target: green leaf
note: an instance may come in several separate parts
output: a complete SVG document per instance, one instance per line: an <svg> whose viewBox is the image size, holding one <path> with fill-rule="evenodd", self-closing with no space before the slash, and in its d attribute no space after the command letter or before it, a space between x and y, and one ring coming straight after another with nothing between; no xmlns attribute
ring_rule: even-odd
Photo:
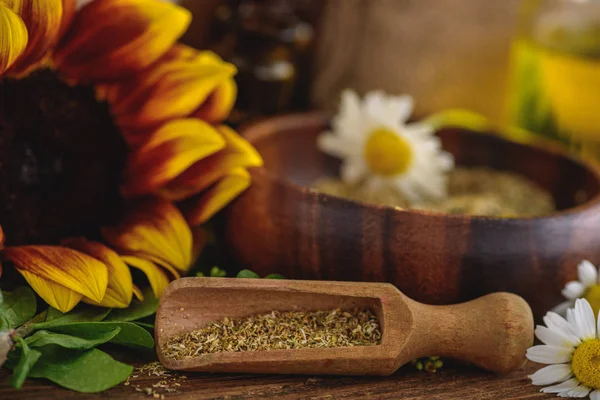
<svg viewBox="0 0 600 400"><path fill-rule="evenodd" d="M239 272L236 277L239 278L261 278L256 273L250 270L244 269Z"/></svg>
<svg viewBox="0 0 600 400"><path fill-rule="evenodd" d="M85 332L82 336L78 337L64 334L51 332L44 330L39 331L25 339L25 342L32 347L42 347L48 345L57 345L64 348L84 350L92 348L109 341L119 334L121 328L117 327L109 331L89 332Z"/></svg>
<svg viewBox="0 0 600 400"><path fill-rule="evenodd" d="M82 305L67 313L63 313L51 307L48 310L47 316L45 321L33 325L33 329L48 329L57 326L63 326L71 323L99 321L103 320L111 311L110 309L86 305Z"/></svg>
<svg viewBox="0 0 600 400"><path fill-rule="evenodd" d="M225 270L218 268L220 267L214 266L213 266L210 271L210 277L226 277L227 274Z"/></svg>
<svg viewBox="0 0 600 400"><path fill-rule="evenodd" d="M34 292L28 287L22 286L24 287L19 287L12 292L3 292L3 301L0 305L0 331L16 328L32 318L36 312L36 300Z"/></svg>
<svg viewBox="0 0 600 400"><path fill-rule="evenodd" d="M107 354L97 349L92 349L83 351L77 350L70 350L57 346L45 346L42 350L43 355L28 375L34 378L45 378L59 385L72 390L85 393L94 393L106 390L124 381L133 371L133 367L122 363L115 360Z"/></svg>
<svg viewBox="0 0 600 400"><path fill-rule="evenodd" d="M19 361L14 369L13 374L11 381L11 385L15 388L20 389L31 370L41 356L41 352L35 350L31 350L22 338L16 336L16 341L20 344L21 348L21 355Z"/></svg>
<svg viewBox="0 0 600 400"><path fill-rule="evenodd" d="M120 328L119 333L109 341L112 343L132 347L139 347L152 349L154 346L154 341L152 335L145 329L131 322L79 322L66 324L62 326L55 326L48 329L54 332L57 332L78 337L86 337L93 333L108 333L116 328Z"/></svg>
<svg viewBox="0 0 600 400"><path fill-rule="evenodd" d="M150 330L154 330L155 326L156 325L148 323L136 321L135 324L139 326Z"/></svg>
<svg viewBox="0 0 600 400"><path fill-rule="evenodd" d="M134 321L155 314L158 308L159 300L154 295L150 287L143 293L144 299L143 301L133 300L130 306L124 309L113 309L109 316L104 321L124 321L122 322Z"/></svg>
<svg viewBox="0 0 600 400"><path fill-rule="evenodd" d="M276 273L272 273L274 274L269 274L264 277L264 279L286 279L286 277L284 275Z"/></svg>

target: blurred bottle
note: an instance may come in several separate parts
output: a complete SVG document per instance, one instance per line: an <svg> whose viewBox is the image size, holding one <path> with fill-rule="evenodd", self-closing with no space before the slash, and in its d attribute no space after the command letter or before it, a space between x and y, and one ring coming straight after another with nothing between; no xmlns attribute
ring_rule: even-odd
<svg viewBox="0 0 600 400"><path fill-rule="evenodd" d="M569 147L583 156L600 158L600 2L592 0L527 0L523 4L518 32L513 47L513 75L511 105L512 122L523 128L566 143Z"/></svg>
<svg viewBox="0 0 600 400"><path fill-rule="evenodd" d="M236 104L237 115L244 114L244 117L258 115L269 115L308 108L309 102L310 66L310 55L314 39L316 10L320 5L318 0L222 0L213 9L211 26L207 33L206 46L237 66L239 72L236 79L239 89L238 100Z"/></svg>

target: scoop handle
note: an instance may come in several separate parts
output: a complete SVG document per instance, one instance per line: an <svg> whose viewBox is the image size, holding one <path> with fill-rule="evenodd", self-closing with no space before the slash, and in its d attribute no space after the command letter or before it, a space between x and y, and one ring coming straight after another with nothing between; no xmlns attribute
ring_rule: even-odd
<svg viewBox="0 0 600 400"><path fill-rule="evenodd" d="M499 292L487 295L465 303L447 306L434 306L421 304L411 301L409 305L415 319L415 328L407 344L411 359L428 356L445 356L471 363L487 370L503 374L512 371L524 365L526 349L533 344L533 333L534 325L532 312L526 301L517 295Z"/></svg>

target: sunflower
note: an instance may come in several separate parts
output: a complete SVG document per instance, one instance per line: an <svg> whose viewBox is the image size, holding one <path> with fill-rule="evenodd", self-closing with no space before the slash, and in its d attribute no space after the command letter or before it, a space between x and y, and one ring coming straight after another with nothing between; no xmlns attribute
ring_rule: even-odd
<svg viewBox="0 0 600 400"><path fill-rule="evenodd" d="M81 301L105 307L128 307L134 295L141 298L140 290L134 285L131 268L141 271L158 297L171 279L177 278L193 265L207 236L199 227L251 184L246 168L261 165L261 158L249 144L222 123L232 109L236 95L235 68L211 52L201 52L177 43L192 18L187 10L160 0L96 0L77 10L75 0L0 0L0 255L5 265L12 265L45 302L65 313Z"/></svg>

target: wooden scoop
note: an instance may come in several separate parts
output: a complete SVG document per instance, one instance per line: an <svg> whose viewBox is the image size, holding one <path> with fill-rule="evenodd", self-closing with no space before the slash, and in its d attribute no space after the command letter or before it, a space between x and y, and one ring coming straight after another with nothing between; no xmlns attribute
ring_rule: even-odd
<svg viewBox="0 0 600 400"><path fill-rule="evenodd" d="M524 363L526 349L533 344L533 316L528 304L519 296L507 293L494 293L466 303L448 306L430 306L413 301L404 295L391 284L346 282L216 278L184 278L172 282L162 296L157 314L155 332L159 360L168 369L193 371L296 374L375 375L389 375L406 363L416 358L436 355L462 360L494 372L507 373L518 368ZM213 321L276 311L305 311L332 310L337 308L347 310L358 308L370 308L378 317L382 330L381 345L343 348L279 350L215 353L179 360L166 358L163 352L164 345L171 336L198 329Z"/></svg>

